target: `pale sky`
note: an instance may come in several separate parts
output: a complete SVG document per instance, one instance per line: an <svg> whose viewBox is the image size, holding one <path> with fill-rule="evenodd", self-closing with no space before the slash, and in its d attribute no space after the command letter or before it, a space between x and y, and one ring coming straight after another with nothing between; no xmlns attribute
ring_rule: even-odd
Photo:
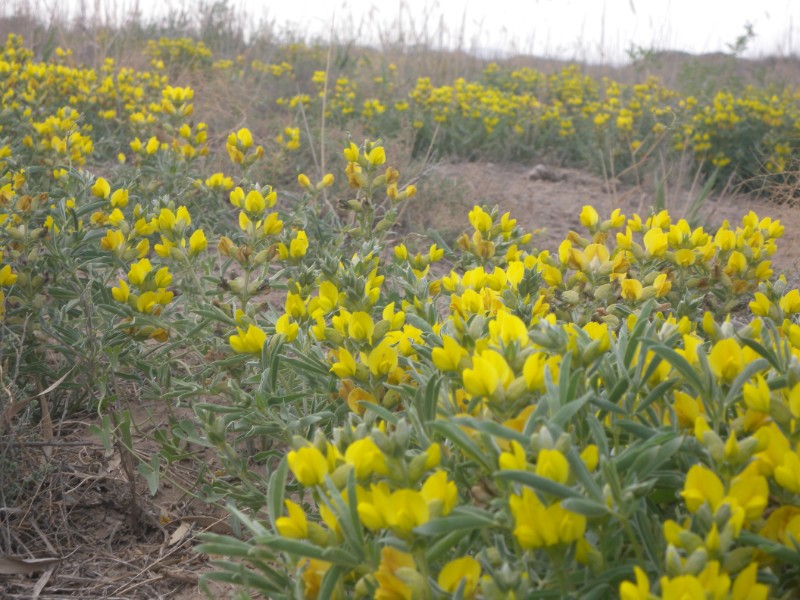
<svg viewBox="0 0 800 600"><path fill-rule="evenodd" d="M401 33L407 43L418 41L437 47L458 47L490 55L504 52L599 61L625 61L631 48L682 50L695 53L725 51L744 33L746 24L751 24L756 37L750 41L745 56L786 55L800 52L800 0L402 0L398 1L352 0L228 0L228 5L246 13L248 26L271 20L279 31L286 30L308 37L328 38L332 19L339 38L357 38L364 43L379 44L382 39L396 40ZM2 0L0 14L10 12L17 3L40 5L43 13L85 6L90 14L100 14L102 18L120 19L136 5L147 18L158 18L170 9L194 11L199 2L192 0Z"/></svg>

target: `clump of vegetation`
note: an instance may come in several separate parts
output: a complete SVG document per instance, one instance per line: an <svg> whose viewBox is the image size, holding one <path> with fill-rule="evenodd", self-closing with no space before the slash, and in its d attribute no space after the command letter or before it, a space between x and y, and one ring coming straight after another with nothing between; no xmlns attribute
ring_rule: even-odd
<svg viewBox="0 0 800 600"><path fill-rule="evenodd" d="M189 38L148 43L148 69L129 69L108 58L98 70L73 64L65 49L42 62L13 35L0 53L0 220L2 329L3 413L21 424L88 409L101 414L100 434L120 447L155 493L174 462L188 458L192 445L213 448L220 463L202 473L191 493L207 502L224 504L241 535L205 535L199 551L218 557L211 578L269 597L490 598L520 597L727 598L794 597L800 577L800 455L796 441L800 406L800 293L771 268L783 227L778 220L749 213L710 232L664 210L641 215L583 207L579 224L555 249L536 249L511 214L478 204L465 216L470 228L450 247L441 240L398 239L393 231L404 208L423 193L385 150L408 130L411 148L516 159L546 150L583 164L628 165L659 149L692 153L699 168L782 171L796 143L796 92L721 92L708 103L680 97L653 80L633 86L589 79L572 68L555 75L490 66L479 81L438 84L421 77L405 92L391 65L366 83L315 68L319 49L288 45L271 62L221 57ZM275 129L266 132L202 122L194 117L201 92L170 77L195 72L274 89ZM141 461L131 443L131 416L122 401L131 380L143 395L192 405L193 419L173 417L153 434L161 452ZM369 139L330 137L356 123Z"/></svg>

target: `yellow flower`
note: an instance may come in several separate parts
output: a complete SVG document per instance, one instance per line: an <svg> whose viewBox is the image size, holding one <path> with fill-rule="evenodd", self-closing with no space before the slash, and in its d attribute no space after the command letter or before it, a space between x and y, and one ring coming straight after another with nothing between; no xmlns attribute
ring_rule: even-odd
<svg viewBox="0 0 800 600"><path fill-rule="evenodd" d="M238 334L229 336L229 342L233 350L237 353L253 353L260 354L266 341L266 333L262 330L254 325L249 325L246 332L242 329L237 327Z"/></svg>
<svg viewBox="0 0 800 600"><path fill-rule="evenodd" d="M351 142L348 148L345 148L343 152L345 159L349 162L357 162L359 155L359 150L355 143Z"/></svg>
<svg viewBox="0 0 800 600"><path fill-rule="evenodd" d="M401 489L392 493L389 499L379 506L388 525L395 533L403 537L407 537L413 529L428 522L430 518L430 512L428 502L421 493L408 489Z"/></svg>
<svg viewBox="0 0 800 600"><path fill-rule="evenodd" d="M265 235L275 235L281 232L283 228L283 223L278 217L278 213L274 212L267 215L267 217L263 220L263 224L262 229Z"/></svg>
<svg viewBox="0 0 800 600"><path fill-rule="evenodd" d="M652 228L643 236L643 240L647 253L652 256L657 257L663 256L666 252L668 245L668 236L659 228Z"/></svg>
<svg viewBox="0 0 800 600"><path fill-rule="evenodd" d="M298 564L298 568L302 569L302 573L304 597L309 600L313 600L317 599L325 575L331 566L331 563L325 561L314 559L302 559ZM333 597L338 598L338 593Z"/></svg>
<svg viewBox="0 0 800 600"><path fill-rule="evenodd" d="M731 600L767 600L770 590L769 586L755 582L759 564L756 562L752 562L744 569L739 574L734 581L731 592Z"/></svg>
<svg viewBox="0 0 800 600"><path fill-rule="evenodd" d="M583 226L590 229L596 226L599 221L599 216L596 210L592 206L588 205L584 205L579 216L580 222Z"/></svg>
<svg viewBox="0 0 800 600"><path fill-rule="evenodd" d="M465 389L474 396L491 396L501 384L505 386L513 380L513 373L502 355L493 350L485 350L479 355L472 356L472 368L464 369L462 376Z"/></svg>
<svg viewBox="0 0 800 600"><path fill-rule="evenodd" d="M620 585L620 594L621 600L649 600L650 596L650 588L649 581L645 572L639 567L635 565L634 570L636 584L626 581Z"/></svg>
<svg viewBox="0 0 800 600"><path fill-rule="evenodd" d="M412 589L409 585L408 576L417 572L413 557L409 554L395 549L390 546L384 546L381 551L381 561L378 569L374 575L379 585L374 594L375 600L413 600Z"/></svg>
<svg viewBox="0 0 800 600"><path fill-rule="evenodd" d="M284 501L288 512L288 517L280 517L275 520L275 526L281 536L293 539L303 539L308 537L308 523L306 515L303 509L297 504L288 499Z"/></svg>
<svg viewBox="0 0 800 600"><path fill-rule="evenodd" d="M326 173L323 177L317 187L320 188L326 188L331 186L334 182L334 175L330 173Z"/></svg>
<svg viewBox="0 0 800 600"><path fill-rule="evenodd" d="M665 296L670 292L672 284L667 278L667 273L662 273L657 276L652 285L654 289L656 297L661 297Z"/></svg>
<svg viewBox="0 0 800 600"><path fill-rule="evenodd" d="M127 283L123 280L119 280L119 287L114 287L111 289L113 298L119 302L123 303L127 303L130 295L130 289Z"/></svg>
<svg viewBox="0 0 800 600"><path fill-rule="evenodd" d="M120 230L108 230L105 236L101 239L100 246L105 250L117 253L122 253L127 247L126 238ZM7 264L0 273L0 285L9 285L4 283L5 277L3 277L3 272L7 267L10 272L10 268Z"/></svg>
<svg viewBox="0 0 800 600"><path fill-rule="evenodd" d="M348 326L348 334L350 338L359 341L371 341L374 330L374 324L371 317L367 312L357 311L351 315Z"/></svg>
<svg viewBox="0 0 800 600"><path fill-rule="evenodd" d="M731 254L727 263L726 272L731 273L743 273L747 268L747 259L741 252L735 251L731 253Z"/></svg>
<svg viewBox="0 0 800 600"><path fill-rule="evenodd" d="M472 596L477 587L481 572L481 567L479 562L471 557L467 556L461 558L455 559L447 563L442 569L437 579L437 583L445 592L452 593L457 590L462 581L464 581L463 592L463 597L468 598Z"/></svg>
<svg viewBox="0 0 800 600"><path fill-rule="evenodd" d="M128 279L132 285L141 285L144 281L148 273L152 272L152 266L149 260L144 258L131 265L128 275Z"/></svg>
<svg viewBox="0 0 800 600"><path fill-rule="evenodd" d="M693 428L697 420L705 415L705 409L703 403L699 398L695 398L681 391L675 391L673 407L678 421L678 425L685 428Z"/></svg>
<svg viewBox="0 0 800 600"><path fill-rule="evenodd" d="M291 240L288 255L293 258L299 258L305 256L309 245L307 237L305 232L301 230L297 232L296 237Z"/></svg>
<svg viewBox="0 0 800 600"><path fill-rule="evenodd" d="M310 487L320 485L324 482L325 476L328 472L328 463L324 455L315 447L310 445L301 448L296 451L290 451L287 457L287 462L295 477L303 486Z"/></svg>
<svg viewBox="0 0 800 600"><path fill-rule="evenodd" d="M683 575L671 579L664 577L661 578L661 600L677 600L706 599L707 595L703 585L698 578L692 575Z"/></svg>
<svg viewBox="0 0 800 600"><path fill-rule="evenodd" d="M338 361L333 364L330 370L339 377L343 379L354 376L356 372L356 363L354 358L350 352L344 347L339 348L337 353Z"/></svg>
<svg viewBox="0 0 800 600"><path fill-rule="evenodd" d="M236 138L242 147L245 151L253 145L253 139L252 134L249 129L245 128L240 128L236 133Z"/></svg>
<svg viewBox="0 0 800 600"><path fill-rule="evenodd" d="M567 482L569 475L569 465L566 458L560 451L556 450L543 449L538 453L536 468L536 474L540 476L557 482L563 484Z"/></svg>
<svg viewBox="0 0 800 600"><path fill-rule="evenodd" d="M800 494L800 458L796 452L788 452L784 455L782 464L774 469L774 477L777 483L785 489L796 494Z"/></svg>
<svg viewBox="0 0 800 600"><path fill-rule="evenodd" d="M737 341L731 338L725 338L715 343L708 357L709 364L713 373L720 382L729 383L740 373L744 366L744 356L742 350Z"/></svg>
<svg viewBox="0 0 800 600"><path fill-rule="evenodd" d="M749 522L759 519L767 505L769 493L769 489L766 477L746 471L732 480L728 494L722 502L729 504L734 511L740 509L744 511L744 516Z"/></svg>
<svg viewBox="0 0 800 600"><path fill-rule="evenodd" d="M473 227L478 231L485 234L491 229L492 223L491 215L487 213L480 207L476 205L468 214L469 220Z"/></svg>
<svg viewBox="0 0 800 600"><path fill-rule="evenodd" d="M541 352L537 352L528 356L523 366L523 375L527 388L534 391L544 389L545 385L545 369L547 365L547 358L545 354Z"/></svg>
<svg viewBox="0 0 800 600"><path fill-rule="evenodd" d="M388 338L385 339L368 354L366 363L372 373L377 376L391 374L398 366L398 354Z"/></svg>
<svg viewBox="0 0 800 600"><path fill-rule="evenodd" d="M148 141L145 147L145 151L148 155L152 155L156 153L160 148L160 144L156 136L152 136Z"/></svg>
<svg viewBox="0 0 800 600"><path fill-rule="evenodd" d="M229 199L232 205L241 209L245 196L244 190L240 187L237 186L236 188L232 190L229 194Z"/></svg>
<svg viewBox="0 0 800 600"><path fill-rule="evenodd" d="M800 313L800 291L793 289L779 299L779 306L783 312L789 314Z"/></svg>
<svg viewBox="0 0 800 600"><path fill-rule="evenodd" d="M309 189L311 188L311 183L309 177L302 173L300 175L299 173L297 180L299 185L304 188Z"/></svg>
<svg viewBox="0 0 800 600"><path fill-rule="evenodd" d="M512 440L510 444L511 448L511 452L504 452L500 454L498 462L500 469L513 470L526 470L528 466L527 463L525 451L519 442Z"/></svg>
<svg viewBox="0 0 800 600"><path fill-rule="evenodd" d="M643 286L641 282L635 279L626 279L621 280L621 294L623 299L629 301L637 301L641 299L643 292Z"/></svg>
<svg viewBox="0 0 800 600"><path fill-rule="evenodd" d="M202 229L198 229L190 236L189 243L189 256L195 256L207 248L208 244L206 237Z"/></svg>
<svg viewBox="0 0 800 600"><path fill-rule="evenodd" d="M113 207L123 208L128 204L129 198L129 193L127 189L122 188L115 190L111 195L110 202Z"/></svg>
<svg viewBox="0 0 800 600"><path fill-rule="evenodd" d="M348 447L344 455L345 462L354 466L356 479L362 480L367 478L374 473L385 475L387 474L387 468L384 454L371 438L365 438L352 442Z"/></svg>
<svg viewBox="0 0 800 600"><path fill-rule="evenodd" d="M699 465L694 465L690 469L686 477L684 490L681 494L689 511L695 513L703 504L708 503L714 513L722 501L724 494L724 490L723 485L718 476L711 470Z"/></svg>
<svg viewBox="0 0 800 600"><path fill-rule="evenodd" d="M339 299L339 292L335 284L328 281L323 281L319 287L319 294L316 306L322 313L328 313L337 307Z"/></svg>
<svg viewBox="0 0 800 600"><path fill-rule="evenodd" d="M599 461L599 451L597 446L593 444L589 444L580 454L581 459L589 471L594 471Z"/></svg>
<svg viewBox="0 0 800 600"><path fill-rule="evenodd" d="M437 369L443 371L452 371L457 370L462 358L467 357L467 351L462 347L458 343L454 338L446 335L442 337L443 343L443 347L437 347L432 350L432 360Z"/></svg>
<svg viewBox="0 0 800 600"><path fill-rule="evenodd" d="M376 146L371 150L367 156L367 159L371 165L376 166L383 165L386 161L386 157L384 148L380 146Z"/></svg>
<svg viewBox="0 0 800 600"><path fill-rule="evenodd" d="M437 516L445 516L450 513L457 500L457 488L455 482L447 480L447 472L443 470L438 470L427 478L419 492L428 504L431 513Z"/></svg>
<svg viewBox="0 0 800 600"><path fill-rule="evenodd" d="M754 316L762 316L760 317L768 316L771 304L767 296L760 292L756 292L754 295L754 300L748 305L751 311Z"/></svg>
<svg viewBox="0 0 800 600"><path fill-rule="evenodd" d="M510 506L515 522L514 536L524 549L555 546L559 544L575 542L583 536L586 528L586 517L568 511L556 503L548 507L544 506L533 491L528 488L523 488L521 496L511 495L509 500Z"/></svg>
<svg viewBox="0 0 800 600"><path fill-rule="evenodd" d="M275 328L276 333L284 336L286 342L291 342L297 337L299 330L299 326L297 323L293 322L290 315L284 314L276 321Z"/></svg>
<svg viewBox="0 0 800 600"><path fill-rule="evenodd" d="M100 176L96 181L91 188L91 192L94 196L99 198L104 199L108 198L110 193L110 186L107 180Z"/></svg>
<svg viewBox="0 0 800 600"><path fill-rule="evenodd" d="M770 403L770 390L766 381L762 375L758 374L756 377L756 384L748 382L743 385L743 395L745 403L751 410L765 413L769 413Z"/></svg>

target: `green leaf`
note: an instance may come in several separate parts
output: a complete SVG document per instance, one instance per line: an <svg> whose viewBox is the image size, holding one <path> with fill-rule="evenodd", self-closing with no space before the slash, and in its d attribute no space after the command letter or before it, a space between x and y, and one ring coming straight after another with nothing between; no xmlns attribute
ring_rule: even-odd
<svg viewBox="0 0 800 600"><path fill-rule="evenodd" d="M769 362L772 367L778 372L783 372L781 362L776 354L754 340L750 338L741 338L741 342L745 345L751 348L758 354Z"/></svg>
<svg viewBox="0 0 800 600"><path fill-rule="evenodd" d="M602 491L587 468L580 456L576 448L572 446L566 455L572 473L574 473L578 481L582 484L595 500L599 501L603 499ZM597 451L602 451L599 447Z"/></svg>
<svg viewBox="0 0 800 600"><path fill-rule="evenodd" d="M286 482L288 474L288 462L285 455L276 470L270 475L267 493L267 506L273 526L276 520L283 512L284 498Z"/></svg>
<svg viewBox="0 0 800 600"><path fill-rule="evenodd" d="M150 495L155 496L158 491L160 480L160 473L159 454L155 454L151 456L150 464L142 462L137 465L137 469L142 476L144 477L148 484Z"/></svg>
<svg viewBox="0 0 800 600"><path fill-rule="evenodd" d="M455 417L452 422L477 430L490 436L508 440L514 440L521 444L526 445L530 443L530 437L494 421L476 419L472 417Z"/></svg>
<svg viewBox="0 0 800 600"><path fill-rule="evenodd" d="M749 363L736 378L731 385L723 404L726 408L730 406L736 397L742 393L743 385L748 381L756 374L766 369L769 363L766 359L762 358Z"/></svg>
<svg viewBox="0 0 800 600"><path fill-rule="evenodd" d="M431 429L437 431L449 441L456 445L465 455L478 463L486 471L490 472L494 470L494 466L489 463L483 450L464 432L454 423L450 423L445 421L435 421L430 424Z"/></svg>
<svg viewBox="0 0 800 600"><path fill-rule="evenodd" d="M464 531L466 532L485 527L496 527L497 525L491 513L475 508L469 508L465 507L460 510L456 509L449 515L445 517L432 520L414 529L415 534L426 536L434 536L452 533L458 531Z"/></svg>
<svg viewBox="0 0 800 600"><path fill-rule="evenodd" d="M522 484L535 489L541 492L562 498L580 498L582 497L578 492L571 488L558 483L554 481L537 475L528 471L518 470L501 470L496 472L494 476L499 479L511 481Z"/></svg>
<svg viewBox="0 0 800 600"><path fill-rule="evenodd" d="M379 417L389 423L397 425L398 421L398 417L396 415L380 405L369 401L359 401L359 405L363 407L365 411L374 412Z"/></svg>
<svg viewBox="0 0 800 600"><path fill-rule="evenodd" d="M579 398L571 401L561 406L551 418L549 422L552 424L557 425L561 428L565 427L567 423L588 401L592 399L594 395L594 391L589 391Z"/></svg>
<svg viewBox="0 0 800 600"><path fill-rule="evenodd" d="M446 535L434 543L428 546L425 554L428 562L434 562L444 554L452 550L460 541L471 533L471 530L458 529Z"/></svg>
<svg viewBox="0 0 800 600"><path fill-rule="evenodd" d="M769 555L780 560L782 562L800 566L800 552L753 533L743 530L740 534L738 539L744 543L756 548Z"/></svg>
<svg viewBox="0 0 800 600"><path fill-rule="evenodd" d="M339 566L334 566L326 572L321 583L317 597L320 598L334 598L334 590L340 578L346 571Z"/></svg>
<svg viewBox="0 0 800 600"><path fill-rule="evenodd" d="M707 391L697 372L685 358L672 349L662 345L653 345L648 348L665 360L677 371L682 375L685 381L691 385L695 392L699 395L707 396Z"/></svg>
<svg viewBox="0 0 800 600"><path fill-rule="evenodd" d="M570 511L591 518L597 518L609 515L609 509L602 503L586 498L567 498L561 501L561 506Z"/></svg>

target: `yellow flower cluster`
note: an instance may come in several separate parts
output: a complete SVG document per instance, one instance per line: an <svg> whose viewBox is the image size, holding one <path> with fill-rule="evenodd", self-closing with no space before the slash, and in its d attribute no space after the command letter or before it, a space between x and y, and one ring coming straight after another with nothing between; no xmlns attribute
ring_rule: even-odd
<svg viewBox="0 0 800 600"><path fill-rule="evenodd" d="M636 570L634 582L616 580L622 598L682 598L698 591L719 598L766 598L770 588L755 577L790 551L800 523L800 455L792 441L800 415L800 293L772 277L770 258L783 231L781 222L749 213L736 228L726 222L712 233L662 211L644 218L615 211L605 219L590 205L579 214L585 232L572 232L554 253L535 251L510 215L476 206L468 215L473 232L459 239L461 269L433 278L429 266L444 257L437 245L413 255L404 244L394 248L393 263L384 265L374 254L356 255L318 279L312 292L289 292L282 317L297 327L283 339L303 349L324 348L340 401L353 412L352 421L327 438L319 432L313 443L298 439L285 461L296 481L313 492L316 509L305 510L289 499L275 521L277 534L326 548L343 544L356 549L356 535L380 541L388 533L399 542L381 546L381 557L359 559L366 566L344 570L338 585L362 595L414 597L431 586L426 577L442 564L437 585L488 598L530 594L537 574L513 559L495 557L512 543L520 556L547 556L554 573L563 568L602 574L612 547L637 556L642 526L663 543L664 563ZM447 564L420 558L414 549L457 534L459 522L506 541L475 556L450 555ZM384 163L385 154L367 146L347 148L347 174L356 189L369 185L368 170ZM634 526L648 494L660 490L663 521ZM314 597L319 575L339 563L299 563L307 597ZM713 317L750 309L755 319L742 328ZM499 564L520 570L512 583L500 576ZM383 269L393 272L406 296L387 283ZM425 419L423 430L413 427L414 419ZM320 526L310 519L319 510ZM677 474L672 480L658 468Z"/></svg>

